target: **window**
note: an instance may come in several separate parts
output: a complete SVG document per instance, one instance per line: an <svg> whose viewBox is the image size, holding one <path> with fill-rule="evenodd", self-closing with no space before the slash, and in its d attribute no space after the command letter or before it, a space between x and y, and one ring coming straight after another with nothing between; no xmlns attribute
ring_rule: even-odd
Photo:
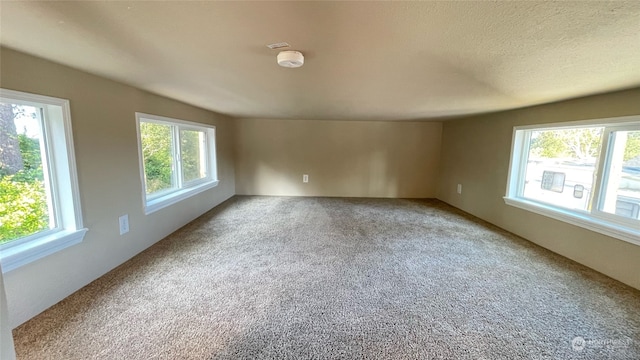
<svg viewBox="0 0 640 360"><path fill-rule="evenodd" d="M640 117L625 117L606 121L546 125L542 127L515 127L509 178L505 203L635 243L640 245Z"/></svg>
<svg viewBox="0 0 640 360"><path fill-rule="evenodd" d="M179 120L147 114L135 113L138 126L139 151L143 188L145 213L148 214L215 186L218 184L215 151L215 127Z"/></svg>
<svg viewBox="0 0 640 360"><path fill-rule="evenodd" d="M75 164L69 106L68 100L0 89L0 258L5 272L82 241L87 230L83 228Z"/></svg>

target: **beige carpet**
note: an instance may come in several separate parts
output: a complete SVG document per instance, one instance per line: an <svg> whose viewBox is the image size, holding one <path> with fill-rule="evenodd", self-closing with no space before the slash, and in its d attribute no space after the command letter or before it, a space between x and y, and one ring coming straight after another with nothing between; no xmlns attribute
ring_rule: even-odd
<svg viewBox="0 0 640 360"><path fill-rule="evenodd" d="M366 199L257 197L235 197L13 331L19 359L426 359L640 359L640 292L436 201Z"/></svg>

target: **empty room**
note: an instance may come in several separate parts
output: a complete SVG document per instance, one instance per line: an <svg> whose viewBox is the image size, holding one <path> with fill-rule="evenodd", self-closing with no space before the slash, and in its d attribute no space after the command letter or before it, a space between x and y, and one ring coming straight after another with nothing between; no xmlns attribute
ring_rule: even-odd
<svg viewBox="0 0 640 360"><path fill-rule="evenodd" d="M388 2L282 1L0 1L0 359L640 359L640 1L460 1Z"/></svg>

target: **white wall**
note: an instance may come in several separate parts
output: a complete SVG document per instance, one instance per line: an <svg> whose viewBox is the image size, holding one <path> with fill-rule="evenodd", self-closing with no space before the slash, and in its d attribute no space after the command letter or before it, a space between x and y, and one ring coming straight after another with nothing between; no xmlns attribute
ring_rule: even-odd
<svg viewBox="0 0 640 360"><path fill-rule="evenodd" d="M9 320L8 309L5 294L3 274L0 267L0 359L5 360L11 360L15 359L15 353L13 339Z"/></svg>
<svg viewBox="0 0 640 360"><path fill-rule="evenodd" d="M5 274L4 278L11 327L17 326L124 262L169 234L235 194L234 164L233 153L234 125L231 119L211 112L158 96L115 82L24 54L3 48L0 55L3 88L69 99L70 105L84 224L89 230L83 242ZM217 155L220 184L215 188L149 215L143 214L135 117L135 111L215 125L217 129ZM129 213L130 232L121 237L118 231L118 216Z"/></svg>

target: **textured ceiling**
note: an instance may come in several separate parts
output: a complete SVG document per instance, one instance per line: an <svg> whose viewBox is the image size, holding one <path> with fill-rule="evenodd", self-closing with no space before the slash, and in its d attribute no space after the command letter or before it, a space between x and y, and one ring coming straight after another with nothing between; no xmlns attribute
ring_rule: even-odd
<svg viewBox="0 0 640 360"><path fill-rule="evenodd" d="M0 3L0 41L2 45L126 83L198 106L234 116L309 119L430 119L515 108L592 94L640 86L640 1L604 2L589 1L571 2L228 2L4 2ZM277 51L268 49L265 44L284 41L305 54L305 65L298 69L279 68L276 63Z"/></svg>

